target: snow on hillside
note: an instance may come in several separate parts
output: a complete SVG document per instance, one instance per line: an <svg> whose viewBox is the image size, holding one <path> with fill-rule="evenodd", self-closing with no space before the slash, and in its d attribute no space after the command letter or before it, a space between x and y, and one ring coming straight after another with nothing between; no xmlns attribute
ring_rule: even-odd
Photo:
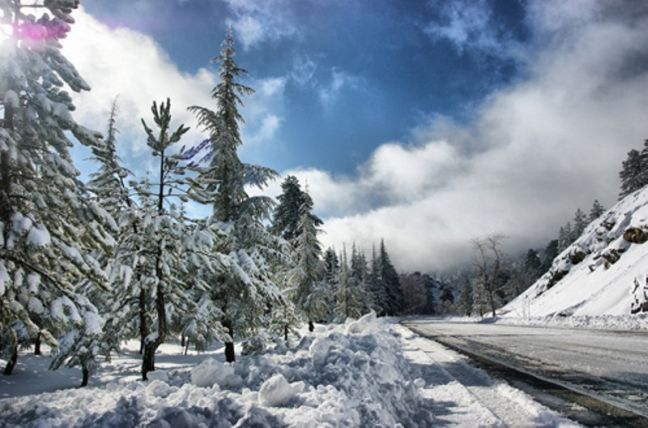
<svg viewBox="0 0 648 428"><path fill-rule="evenodd" d="M557 257L549 271L524 293L500 310L500 315L505 318L570 317L585 319L592 316L627 317L632 313L648 309L645 293L648 287L648 194L648 187L626 197L588 226L580 238Z"/></svg>
<svg viewBox="0 0 648 428"><path fill-rule="evenodd" d="M279 346L262 355L242 357L232 366L213 355L207 356L200 364L189 367L154 371L149 382L119 379L98 387L65 390L0 400L0 426L41 427L128 426L151 426L158 427L181 426L215 426L396 426L399 422L405 426L428 426L433 419L410 366L401 349L400 334L389 321L378 320L372 315L341 325L319 327L315 333L305 336L292 347ZM37 377L32 382L42 382Z"/></svg>

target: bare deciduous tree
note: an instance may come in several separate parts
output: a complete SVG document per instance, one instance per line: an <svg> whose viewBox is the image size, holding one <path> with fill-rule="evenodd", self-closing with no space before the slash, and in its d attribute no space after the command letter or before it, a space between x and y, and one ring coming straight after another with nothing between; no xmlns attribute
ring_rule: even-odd
<svg viewBox="0 0 648 428"><path fill-rule="evenodd" d="M488 302L494 318L496 315L495 292L497 288L497 282L500 276L504 259L504 253L502 249L502 241L507 237L500 234L494 234L482 239L476 238L471 241L474 248L477 253L477 258L475 262L475 266L479 274L480 280L487 295Z"/></svg>

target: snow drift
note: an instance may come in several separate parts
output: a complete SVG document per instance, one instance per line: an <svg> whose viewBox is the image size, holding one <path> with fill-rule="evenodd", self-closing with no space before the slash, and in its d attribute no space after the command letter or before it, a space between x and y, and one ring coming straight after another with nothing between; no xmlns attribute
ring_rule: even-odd
<svg viewBox="0 0 648 428"><path fill-rule="evenodd" d="M0 426L95 427L109 426L190 427L208 426L229 427L255 426L262 427L297 426L429 426L433 418L412 374L413 370L403 353L397 327L370 314L358 320L341 325L321 327L292 346L278 345L265 354L243 357L233 365L208 358L196 366L163 372L157 371L150 382L114 382L100 388L73 389L4 400L0 401Z"/></svg>
<svg viewBox="0 0 648 428"><path fill-rule="evenodd" d="M550 270L525 292L500 310L501 317L529 318L550 316L559 317L626 316L648 310L646 291L648 274L648 186L626 197L588 226L581 237L555 259Z"/></svg>

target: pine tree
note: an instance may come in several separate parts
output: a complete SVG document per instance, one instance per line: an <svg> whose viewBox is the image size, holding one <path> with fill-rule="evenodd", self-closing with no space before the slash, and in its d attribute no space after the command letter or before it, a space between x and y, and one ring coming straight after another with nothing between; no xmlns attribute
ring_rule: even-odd
<svg viewBox="0 0 648 428"><path fill-rule="evenodd" d="M109 274L110 293L99 296L93 296L95 301L103 301L106 307L103 312L107 314L103 344L106 352L117 348L121 339L130 336L129 328L138 329L140 336L140 353L143 352L145 339L149 333L146 314L147 296L142 287L136 297L138 306L133 315L124 313L123 309L132 303L132 287L137 287L141 285L142 268L138 267L138 259L143 249L142 241L145 237L141 235L143 219L138 204L132 196L127 181L133 173L123 166L117 152L117 98L113 102L109 116L106 137L103 144L93 147L93 155L100 168L90 175L88 187L94 194L99 205L111 214L117 223L114 235L117 245L112 253L106 255L102 263ZM138 325L134 325L129 321L134 318L138 320ZM149 197L140 191L140 196Z"/></svg>
<svg viewBox="0 0 648 428"><path fill-rule="evenodd" d="M149 371L155 370L154 360L157 349L165 340L168 332L167 302L171 299L170 295L183 293L184 284L180 276L185 266L182 262L181 248L177 243L181 238L182 225L177 219L176 212L167 210L168 199L182 182L176 177L184 172L179 166L180 158L170 153L170 148L179 142L182 136L190 129L181 124L175 131L171 131L171 105L168 98L166 102L159 105L154 101L151 111L157 128L157 132L150 128L142 118L142 124L147 135L147 143L155 157L159 159L157 182L153 187L156 205L155 215L150 236L157 241L154 247L154 265L151 292L153 298L157 323L152 326L152 331L145 340L142 369L142 376L145 381Z"/></svg>
<svg viewBox="0 0 648 428"><path fill-rule="evenodd" d="M542 262L537 251L533 249L529 249L527 252L524 263L525 270L528 272L534 273L538 272L541 268Z"/></svg>
<svg viewBox="0 0 648 428"><path fill-rule="evenodd" d="M574 237L574 233L571 222L567 222L564 226L560 228L559 233L558 239L559 245L559 252L563 251L573 243L575 239Z"/></svg>
<svg viewBox="0 0 648 428"><path fill-rule="evenodd" d="M572 237L572 241L577 240L583 233L589 223L587 217L579 207L575 213L573 221L574 223L574 227Z"/></svg>
<svg viewBox="0 0 648 428"><path fill-rule="evenodd" d="M222 323L228 331L229 337L225 343L226 360L230 362L235 360L234 336L252 333L265 324L268 307L281 302L282 296L279 289L273 281L268 261L274 257L281 257L281 246L266 230L262 222L267 217L272 206L272 199L265 197L250 197L246 192L246 186L264 187L270 179L278 175L269 168L242 163L238 156L238 148L242 143L238 124L244 120L237 109L242 103L241 96L253 93L252 89L237 81L246 72L236 64L232 33L230 28L227 33L217 60L220 64L219 73L220 80L211 93L216 105L216 110L198 106L189 107L197 116L200 125L208 135L206 146L209 153L202 159L209 164L205 167L196 166L197 176L191 183L190 194L196 201L213 205L213 216L210 222L214 227L218 227L227 238L220 250L229 255L229 271L213 278L213 299L220 303L223 314Z"/></svg>
<svg viewBox="0 0 648 428"><path fill-rule="evenodd" d="M362 308L362 312L365 313L369 312L373 306L373 302L371 296L367 288L367 283L369 275L366 259L363 253L357 250L354 242L352 249L351 264L350 274L353 287L357 289L359 294L363 296L362 301L363 305Z"/></svg>
<svg viewBox="0 0 648 428"><path fill-rule="evenodd" d="M386 315L389 304L389 297L387 292L387 288L382 275L381 262L376 253L375 247L372 247L372 254L368 279L368 289L373 306L374 311L380 316Z"/></svg>
<svg viewBox="0 0 648 428"><path fill-rule="evenodd" d="M302 191L299 181L295 176L288 175L281 185L282 190L282 194L278 196L279 202L275 208L273 214L273 222L270 229L272 233L280 236L286 240L291 241L296 238L300 219L300 207L311 197L304 191ZM315 226L322 226L322 221L312 213L309 214Z"/></svg>
<svg viewBox="0 0 648 428"><path fill-rule="evenodd" d="M551 268L554 259L558 256L560 252L559 247L559 240L551 240L543 252L542 266L541 271L546 272Z"/></svg>
<svg viewBox="0 0 648 428"><path fill-rule="evenodd" d="M602 215L604 214L605 210L605 209L601 203L597 200L595 200L589 214L589 221L592 222L597 219Z"/></svg>
<svg viewBox="0 0 648 428"><path fill-rule="evenodd" d="M339 321L343 321L349 318L359 318L363 313L363 300L365 297L361 290L354 286L351 276L350 268L345 247L340 257L340 267L337 280L338 286L336 294L336 315Z"/></svg>
<svg viewBox="0 0 648 428"><path fill-rule="evenodd" d="M99 169L90 175L90 179L87 186L95 195L100 206L110 213L117 222L126 209L135 204L129 194L129 190L126 184L127 178L133 174L121 164L121 160L117 154L117 135L119 131L116 126L117 116L117 98L113 102L109 116L106 137L101 145L96 145L92 148L94 158L99 164Z"/></svg>
<svg viewBox="0 0 648 428"><path fill-rule="evenodd" d="M644 149L642 154L637 150L634 149L628 152L626 160L622 164L622 169L620 173L621 185L621 191L618 198L620 199L640 189L648 183L646 170L648 166L648 150Z"/></svg>
<svg viewBox="0 0 648 428"><path fill-rule="evenodd" d="M67 88L78 93L90 88L61 52L60 39L65 37L74 22L70 14L79 4L69 1L51 0L36 8L29 2L0 0L0 7L4 21L13 31L13 36L2 42L0 68L0 100L3 117L0 123L0 322L8 337L12 355L5 369L5 374L10 374L16 362L18 339L22 330L30 337L42 337L45 342L57 345L56 335L72 328L93 333L92 322L98 317L96 307L77 292L81 283L89 283L94 287L105 287L106 278L93 254L97 250L107 251L115 244L108 230L114 223L108 213L88 199L86 190L80 181L68 150L73 144L70 135L88 148L100 144L100 135L76 123L70 114L74 107Z"/></svg>
<svg viewBox="0 0 648 428"><path fill-rule="evenodd" d="M381 280L387 300L383 310L385 314L390 316L397 315L401 309L403 304L403 300L402 291L400 287L400 279L396 270L391 262L383 239L381 241L379 252L379 270Z"/></svg>
<svg viewBox="0 0 648 428"><path fill-rule="evenodd" d="M334 249L329 247L324 254L324 285L327 291L326 294L326 298L327 312L325 316L327 321L333 321L335 314L335 294L339 284L337 283L339 272L339 261L336 253Z"/></svg>
<svg viewBox="0 0 648 428"><path fill-rule="evenodd" d="M297 307L308 321L309 331L314 331L314 321L322 319L326 313L325 288L322 281L324 272L321 259L321 247L317 237L318 229L312 215L313 202L307 194L299 211L299 222L294 232L295 236L294 241L296 256L296 265L290 275L289 282L293 285L294 293L294 301Z"/></svg>

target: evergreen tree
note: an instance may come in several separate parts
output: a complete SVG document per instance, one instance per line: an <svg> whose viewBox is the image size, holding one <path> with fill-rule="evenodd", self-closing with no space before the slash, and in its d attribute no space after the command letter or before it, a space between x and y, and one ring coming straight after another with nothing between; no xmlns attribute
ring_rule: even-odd
<svg viewBox="0 0 648 428"><path fill-rule="evenodd" d="M296 176L288 175L281 185L282 190L282 194L278 196L279 202L274 210L273 217L273 222L270 229L273 233L280 236L286 240L291 241L296 238L300 219L300 208L304 203L308 203L310 197L306 192L301 190L300 184ZM316 227L322 225L322 221L312 213L310 213L311 220Z"/></svg>
<svg viewBox="0 0 648 428"><path fill-rule="evenodd" d="M532 273L536 273L540 270L542 266L542 262L539 255L537 251L533 249L529 249L527 252L524 263L525 271Z"/></svg>
<svg viewBox="0 0 648 428"><path fill-rule="evenodd" d="M266 323L267 309L282 299L281 292L272 279L269 263L275 257L281 257L281 246L266 230L262 222L267 217L272 206L272 199L265 197L250 197L246 191L246 186L263 187L278 174L269 168L242 163L238 156L238 148L242 143L238 124L244 120L237 109L242 103L241 96L253 93L252 89L237 81L246 72L236 64L232 33L229 28L217 60L220 64L219 81L211 93L216 105L216 111L195 105L189 109L196 114L200 125L208 135L208 140L191 154L196 154L203 146L209 149L202 162L209 162L206 167L196 166L197 176L191 183L190 194L196 201L213 205L212 225L219 227L227 239L220 249L229 256L229 272L213 277L213 297L221 306L223 314L223 324L230 335L225 344L226 361L230 362L235 360L234 336L253 333Z"/></svg>
<svg viewBox="0 0 648 428"><path fill-rule="evenodd" d="M317 237L318 229L311 213L313 205L311 198L306 194L299 213L299 222L295 231L294 243L296 255L296 265L290 275L289 282L293 285L294 293L294 301L297 307L308 321L309 331L314 331L314 321L322 318L326 313L325 289L322 282L324 272L321 259L321 247Z"/></svg>
<svg viewBox="0 0 648 428"><path fill-rule="evenodd" d="M400 287L400 279L396 270L391 262L383 240L381 240L379 258L379 271L381 280L384 287L385 293L387 299L386 304L383 310L385 314L390 316L397 315L401 309L403 304L403 300L402 291Z"/></svg>
<svg viewBox="0 0 648 428"><path fill-rule="evenodd" d="M324 254L324 285L327 291L326 294L326 300L327 312L325 315L325 319L329 321L333 321L335 314L335 295L338 288L338 283L337 283L339 272L339 261L336 253L333 248L329 247Z"/></svg>
<svg viewBox="0 0 648 428"><path fill-rule="evenodd" d="M117 116L117 98L113 102L109 116L106 137L102 144L93 146L93 157L99 164L99 169L90 175L90 179L87 186L95 195L100 206L110 213L115 220L119 221L120 216L135 203L129 195L129 190L126 184L126 179L133 174L127 169L121 165L121 160L117 154L117 135L119 131L116 126Z"/></svg>
<svg viewBox="0 0 648 428"><path fill-rule="evenodd" d="M114 222L106 211L90 201L67 149L73 145L71 136L87 147L98 146L100 135L76 123L71 114L74 109L68 89L79 93L90 88L61 52L60 39L65 37L74 21L71 14L79 3L61 0L49 0L35 9L32 2L0 0L3 21L13 30L13 36L1 42L0 81L0 111L3 115L0 128L0 326L7 334L11 356L4 372L9 375L16 364L18 339L22 330L30 337L42 337L47 343L57 346L56 336L70 328L93 333L94 321L98 317L96 308L78 292L81 283L89 283L94 287L105 287L106 277L93 254L97 250L108 251L114 243L109 231Z"/></svg>
<svg viewBox="0 0 648 428"><path fill-rule="evenodd" d="M168 326L167 305L169 301L187 299L184 293L186 285L180 276L186 267L182 259L183 255L182 248L179 244L183 238L183 225L178 219L175 211L168 211L166 205L173 191L177 191L182 182L177 176L183 174L183 170L179 165L180 157L170 154L170 148L179 142L188 129L182 124L172 133L171 126L170 100L168 99L159 105L154 102L151 110L157 129L156 133L142 118L142 124L147 135L147 144L159 161L155 197L155 216L152 222L149 236L156 240L153 253L154 267L150 292L153 299L157 323L152 325L152 331L145 339L142 369L143 380L147 380L147 373L155 369L154 361L157 348L164 342L169 331Z"/></svg>
<svg viewBox="0 0 648 428"><path fill-rule="evenodd" d="M572 241L577 240L583 233L589 223L587 216L583 212L579 207L575 213L573 221L574 227L572 234Z"/></svg>
<svg viewBox="0 0 648 428"><path fill-rule="evenodd" d="M558 241L559 245L558 246L559 252L563 251L573 243L574 239L574 234L571 222L567 222L564 226L560 228L559 232Z"/></svg>
<svg viewBox="0 0 648 428"><path fill-rule="evenodd" d="M541 272L547 272L551 268L554 259L558 256L560 252L559 247L559 240L551 240L543 252L542 267Z"/></svg>
<svg viewBox="0 0 648 428"><path fill-rule="evenodd" d="M605 209L601 203L597 200L595 200L589 214L589 221L592 222L600 217L605 211Z"/></svg>
<svg viewBox="0 0 648 428"><path fill-rule="evenodd" d="M640 189L648 183L646 178L648 174L645 171L648 166L648 162L646 160L648 157L648 150L644 149L642 154L637 150L634 149L628 152L626 160L622 164L622 169L620 173L621 185L621 191L618 198L620 199Z"/></svg>
<svg viewBox="0 0 648 428"><path fill-rule="evenodd" d="M363 313L363 300L365 296L359 288L355 287L351 277L351 273L345 247L343 250L340 259L340 267L337 280L338 286L336 294L336 315L339 321L343 321L348 318L359 318Z"/></svg>
<svg viewBox="0 0 648 428"><path fill-rule="evenodd" d="M374 311L380 316L386 315L389 304L389 298L384 280L382 275L381 262L376 253L375 247L372 247L372 255L370 264L370 268L368 276L368 289L373 306Z"/></svg>

